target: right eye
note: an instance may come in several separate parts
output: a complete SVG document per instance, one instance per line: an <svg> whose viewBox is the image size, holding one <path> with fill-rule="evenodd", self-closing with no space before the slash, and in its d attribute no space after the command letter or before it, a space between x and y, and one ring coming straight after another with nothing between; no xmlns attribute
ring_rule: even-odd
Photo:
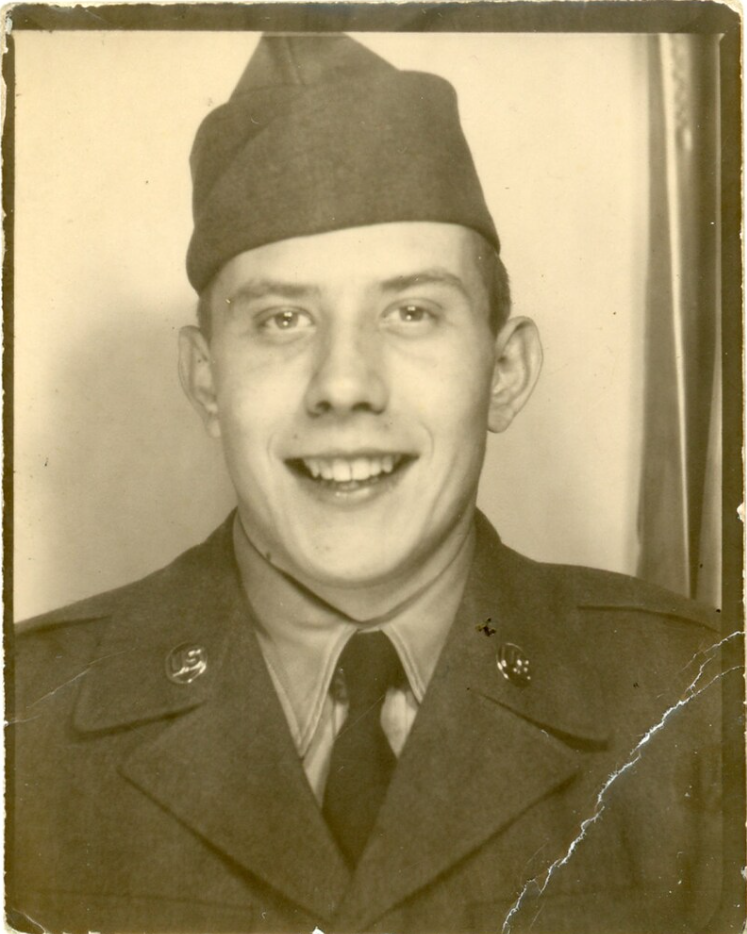
<svg viewBox="0 0 747 934"><path fill-rule="evenodd" d="M262 317L258 324L259 330L270 334L288 332L307 329L313 326L313 320L307 312L295 309L280 309Z"/></svg>

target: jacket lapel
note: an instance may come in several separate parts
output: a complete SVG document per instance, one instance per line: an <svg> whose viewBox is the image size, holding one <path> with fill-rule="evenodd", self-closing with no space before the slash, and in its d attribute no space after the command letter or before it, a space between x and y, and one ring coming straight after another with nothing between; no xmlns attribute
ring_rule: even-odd
<svg viewBox="0 0 747 934"><path fill-rule="evenodd" d="M280 705L251 628L249 611L234 564L229 520L204 546L189 553L164 574L156 575L137 601L112 620L111 629L83 686L74 721L79 730L100 733L166 717L170 718L156 738L140 743L119 767L127 779L228 858L322 921L331 917L348 884L350 875L331 837L304 774ZM190 683L175 683L167 677L166 660L173 649L186 645L198 645L208 667Z"/></svg>
<svg viewBox="0 0 747 934"><path fill-rule="evenodd" d="M596 674L584 664L573 598L554 569L532 563L505 548L484 519L479 520L476 557L460 611L399 762L373 834L336 919L339 929L363 929L476 849L555 788L570 780L577 770L577 753L563 739L578 738L587 744L603 746L608 731L601 713ZM506 679L497 668L497 652L506 642L520 646L530 663L532 680L525 685Z"/></svg>

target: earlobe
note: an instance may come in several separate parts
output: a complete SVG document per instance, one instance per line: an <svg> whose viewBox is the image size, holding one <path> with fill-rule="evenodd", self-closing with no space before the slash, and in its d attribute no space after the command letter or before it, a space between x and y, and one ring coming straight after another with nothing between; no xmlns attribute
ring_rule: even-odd
<svg viewBox="0 0 747 934"><path fill-rule="evenodd" d="M214 438L220 437L220 424L218 416L218 407L213 376L209 346L205 337L201 330L194 326L188 326L181 329L179 336L179 372L181 385L187 397L200 416L207 431Z"/></svg>
<svg viewBox="0 0 747 934"><path fill-rule="evenodd" d="M538 379L542 366L543 354L538 330L533 321L525 317L510 318L495 339L495 360L488 423L489 430L496 433L505 431L529 399Z"/></svg>

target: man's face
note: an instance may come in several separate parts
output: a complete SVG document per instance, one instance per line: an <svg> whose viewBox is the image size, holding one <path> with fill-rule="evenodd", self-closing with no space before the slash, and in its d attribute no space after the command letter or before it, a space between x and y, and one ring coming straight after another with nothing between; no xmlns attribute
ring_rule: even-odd
<svg viewBox="0 0 747 934"><path fill-rule="evenodd" d="M208 354L215 415L208 423L221 439L248 535L275 563L301 578L330 586L354 587L379 584L420 566L470 519L483 460L495 355L485 290L475 258L477 237L462 227L436 223L394 223L283 241L239 254L222 269L212 289L212 333Z"/></svg>

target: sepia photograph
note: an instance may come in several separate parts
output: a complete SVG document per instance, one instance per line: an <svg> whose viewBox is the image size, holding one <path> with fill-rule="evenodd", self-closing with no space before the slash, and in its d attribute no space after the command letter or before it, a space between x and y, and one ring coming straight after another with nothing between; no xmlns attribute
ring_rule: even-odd
<svg viewBox="0 0 747 934"><path fill-rule="evenodd" d="M271 3L72 5L22 4L4 9L4 222L6 925L19 932L61 934L724 934L745 928L742 368L741 14L710 0L500 3Z"/></svg>

